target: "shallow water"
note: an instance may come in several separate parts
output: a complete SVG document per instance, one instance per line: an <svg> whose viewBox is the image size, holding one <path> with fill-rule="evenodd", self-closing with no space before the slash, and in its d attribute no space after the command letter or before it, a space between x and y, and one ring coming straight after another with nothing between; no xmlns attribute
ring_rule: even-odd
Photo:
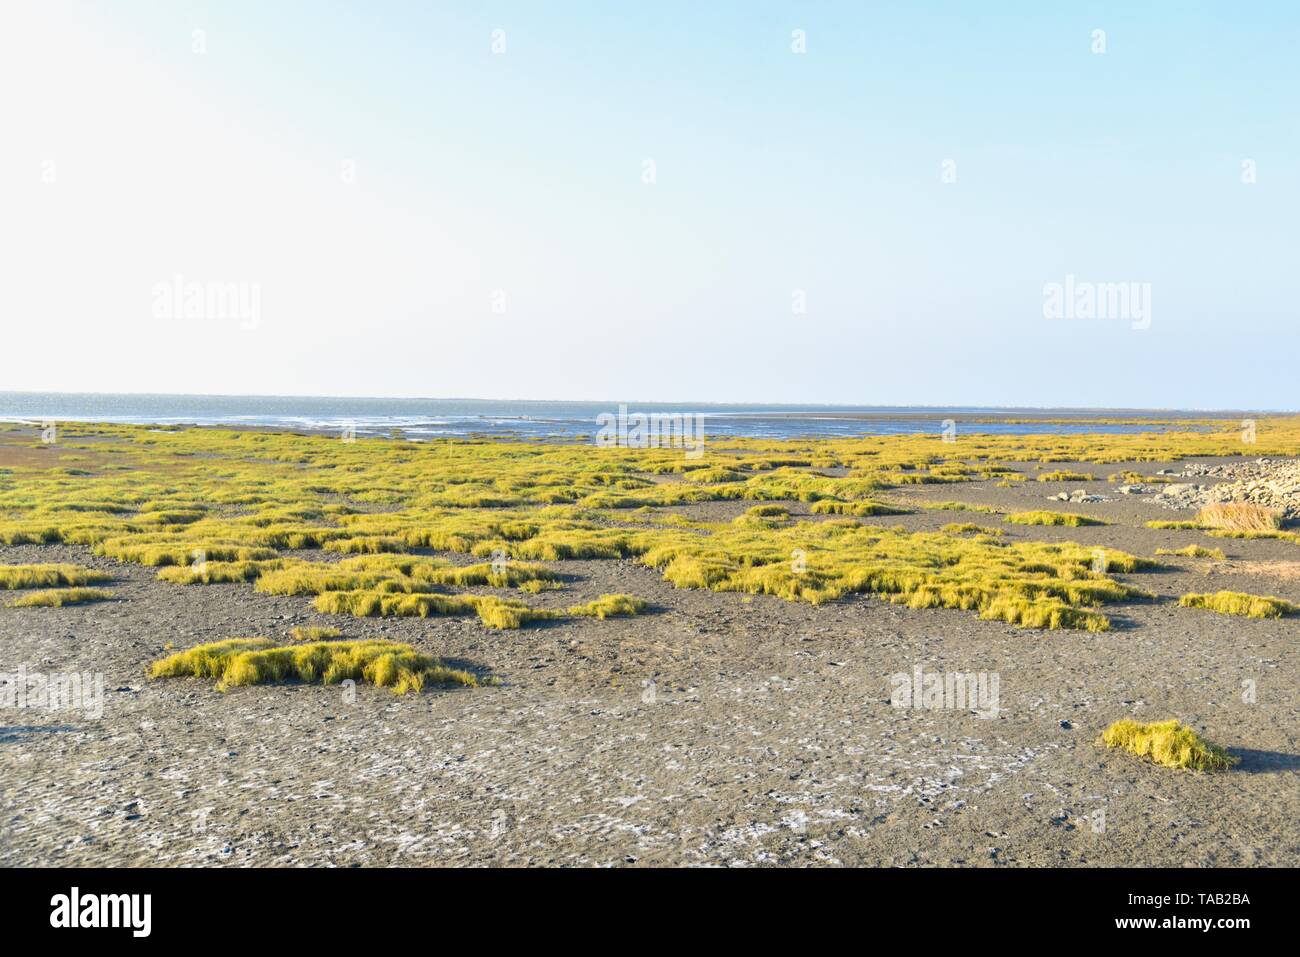
<svg viewBox="0 0 1300 957"><path fill-rule="evenodd" d="M242 396L0 392L0 421L87 421L158 425L187 424L240 427L265 427L335 431L353 427L358 435L386 433L398 427L411 440L475 434L567 438L590 436L599 431L598 416L618 413L621 404L630 412L702 414L707 435L768 438L845 437L868 434L940 434L949 419L963 432L1009 434L1070 433L1127 433L1161 429L1141 422L1073 423L1067 420L1097 417L1115 420L1203 418L1215 414L1202 412L1128 410L998 409L975 407L915 407L593 402L515 400ZM1027 418L1065 420L1061 421L1022 421Z"/></svg>

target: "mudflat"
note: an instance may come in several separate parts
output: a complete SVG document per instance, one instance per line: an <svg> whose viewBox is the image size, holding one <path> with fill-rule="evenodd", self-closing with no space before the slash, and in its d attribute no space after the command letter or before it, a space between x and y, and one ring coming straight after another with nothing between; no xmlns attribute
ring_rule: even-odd
<svg viewBox="0 0 1300 957"><path fill-rule="evenodd" d="M878 495L906 513L856 517L853 522L922 535L963 521L996 528L1000 542L1064 542L1147 557L1196 542L1223 550L1225 559L1161 556L1158 568L1106 574L1147 594L1105 603L1108 630L1026 628L954 607L909 607L864 591L813 604L769 594L677 587L659 570L631 557L551 559L564 588L529 596L531 606L558 609L616 592L644 599L644 614L604 619L562 616L513 629L489 628L471 615L371 617L319 613L310 596L260 593L246 581L182 586L158 579L159 568L98 553L95 545L56 541L0 545L3 565L64 562L107 573L114 600L60 607L0 608L1 671L102 674L102 712L8 708L0 712L0 864L11 865L914 865L1293 865L1300 859L1299 618L1239 618L1177 605L1180 595L1228 590L1300 601L1300 543L1284 538L1211 538L1190 529L1149 528L1145 523L1191 518L1152 495L1115 495L1116 481L1035 482L1041 463L1003 459L1007 472L952 484L899 485ZM396 695L382 687L287 682L218 689L206 678L147 678L148 665L176 650L240 635L287 640L290 628L332 625L347 639L376 638L404 642L482 679L482 685ZM1232 771L1210 774L1171 770L1098 744L1101 729L1122 717L1183 720L1240 759ZM920 673L997 676L994 709L895 701L898 679ZM743 519L753 500L703 500L650 508L704 528ZM1006 513L1059 508L1107 523L1065 527L1010 524ZM1248 455L1120 462L1100 472L1179 470L1191 462L1249 462ZM779 501L792 523L840 521L794 498ZM412 546L412 553L464 566L477 559L460 550ZM281 548L284 560L341 561L319 548ZM1061 487L1105 500L1055 504L1047 498ZM1100 471L1086 462L1052 461L1051 469ZM991 512L934 507L956 500Z"/></svg>

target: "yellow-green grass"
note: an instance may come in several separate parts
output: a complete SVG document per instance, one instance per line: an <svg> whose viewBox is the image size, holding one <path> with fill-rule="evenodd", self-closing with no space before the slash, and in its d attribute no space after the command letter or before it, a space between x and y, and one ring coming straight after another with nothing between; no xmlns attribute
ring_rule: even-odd
<svg viewBox="0 0 1300 957"><path fill-rule="evenodd" d="M677 586L770 595L817 604L853 593L875 593L889 601L915 608L945 607L972 610L984 617L1032 627L1073 627L1104 631L1109 620L1093 610L1102 603L1145 597L1145 593L1092 570L1095 550L1071 543L1018 542L1005 545L989 537L962 538L941 533L916 533L873 527L846 520L833 520L758 533L734 528L721 529L705 540L695 536L653 546L640 557ZM1145 570L1155 563L1116 551L1107 551L1107 568L1116 572Z"/></svg>
<svg viewBox="0 0 1300 957"><path fill-rule="evenodd" d="M6 603L7 607L15 608L34 607L56 607L110 600L116 597L112 592L100 589L75 587L28 592Z"/></svg>
<svg viewBox="0 0 1300 957"><path fill-rule="evenodd" d="M1280 509L1270 508L1246 502L1226 502L1207 505L1198 512L1195 520L1203 528L1235 532L1274 532L1282 527L1283 513Z"/></svg>
<svg viewBox="0 0 1300 957"><path fill-rule="evenodd" d="M1194 521L1176 520L1152 520L1145 523L1146 528L1158 530L1201 530L1205 527L1199 523Z"/></svg>
<svg viewBox="0 0 1300 957"><path fill-rule="evenodd" d="M607 594L585 604L572 606L568 610L568 614L577 617L594 617L602 620L610 617L638 615L645 610L647 604L644 600L625 594Z"/></svg>
<svg viewBox="0 0 1300 957"><path fill-rule="evenodd" d="M1203 609L1223 614L1258 619L1274 619L1289 615L1300 613L1300 606L1286 600L1273 596L1262 596L1230 591L1221 591L1214 593L1188 594L1181 597L1179 603L1183 607Z"/></svg>
<svg viewBox="0 0 1300 957"><path fill-rule="evenodd" d="M1107 523L1100 520L1077 514L1056 512L1044 510L1032 510L1008 514L1004 517L1004 521L1016 524L1035 526L1062 526L1073 527L1103 525Z"/></svg>
<svg viewBox="0 0 1300 957"><path fill-rule="evenodd" d="M1222 748L1206 741L1192 729L1173 719L1159 722L1141 723L1131 719L1121 719L1109 726L1101 735L1101 741L1107 748L1121 748L1139 757L1168 768L1201 771L1220 771L1231 767L1239 761Z"/></svg>
<svg viewBox="0 0 1300 957"><path fill-rule="evenodd" d="M212 568L223 563L284 561L277 569L257 567L256 583L306 564L285 551L328 547L363 558L407 558L426 548L472 556L480 563L476 570L431 572L375 567L336 569L345 579L328 583L310 570L311 586L294 593L317 595L317 589L427 596L472 580L530 590L554 587L559 579L526 574L491 579L498 551L517 563L596 559L629 559L654 567L679 586L764 594L817 603L860 592L902 604L963 609L988 617L1092 626L1105 619L1100 606L1137 594L1091 568L1091 548L1048 543L871 527L852 519L879 512L884 493L909 486L1014 478L1002 463L1128 463L1240 454L1239 421L1165 422L1142 434L967 435L956 445L925 436L878 436L826 440L712 439L704 460L686 460L679 449L597 448L576 443L448 439L416 444L380 439L345 444L331 437L215 429L181 429L160 434L133 426L68 424L59 437L65 453L84 457L82 470L27 466L0 473L0 542L77 544L122 561L178 569L170 580L201 582L205 577L247 578L254 567ZM636 512L710 502L822 505L815 522L774 515L750 515L744 522L654 521ZM1257 455L1289 455L1300 442L1300 418L1272 418L1258 422ZM656 481L653 476L690 474L727 481ZM806 572L796 572L795 551L807 553ZM522 613L507 604L503 620Z"/></svg>
<svg viewBox="0 0 1300 957"><path fill-rule="evenodd" d="M584 605L575 605L566 612L534 608L521 601L489 595L388 592L372 590L326 591L317 595L314 604L315 610L328 614L346 614L358 617L416 617L476 615L485 626L496 629L516 629L533 622L559 619L569 616L595 617L601 619L617 615L630 615L640 613L646 606L644 601L627 595L605 595Z"/></svg>
<svg viewBox="0 0 1300 957"><path fill-rule="evenodd" d="M1170 549L1158 548L1154 551L1156 555L1180 556L1196 558L1208 558L1221 561L1226 560L1226 556L1222 550L1217 548L1208 548L1193 544L1180 549Z"/></svg>
<svg viewBox="0 0 1300 957"><path fill-rule="evenodd" d="M942 526L940 530L945 533L956 535L975 534L995 536L1000 536L1004 534L1003 530L991 528L972 523L949 523Z"/></svg>
<svg viewBox="0 0 1300 957"><path fill-rule="evenodd" d="M338 628L327 626L296 626L290 629L290 635L292 640L300 642L312 642L340 638L343 634Z"/></svg>
<svg viewBox="0 0 1300 957"><path fill-rule="evenodd" d="M908 502L908 504L927 510L967 511L988 514L1000 514L1003 510L993 506L953 501L945 501L936 503Z"/></svg>
<svg viewBox="0 0 1300 957"><path fill-rule="evenodd" d="M1206 532L1208 536L1219 538L1254 540L1266 539L1288 541L1300 544L1300 533L1282 530L1257 530L1253 531L1245 530L1211 529Z"/></svg>
<svg viewBox="0 0 1300 957"><path fill-rule="evenodd" d="M50 563L46 564L0 565L0 589L45 588L64 586L78 586L102 583L109 580L110 576L101 572L66 563Z"/></svg>
<svg viewBox="0 0 1300 957"><path fill-rule="evenodd" d="M1095 481L1095 476L1091 473L1084 473L1065 470L1057 470L1039 474L1036 479L1040 482L1088 482Z"/></svg>
<svg viewBox="0 0 1300 957"><path fill-rule="evenodd" d="M157 574L158 579L175 584L189 585L200 584L229 583L252 581L267 572L282 569L287 562L282 559L269 559L271 560L223 562L210 561L188 566L177 565L162 567Z"/></svg>
<svg viewBox="0 0 1300 957"><path fill-rule="evenodd" d="M817 514L826 514L856 516L861 517L879 515L889 515L908 514L909 510L873 501L865 501L845 502L828 499L822 499L817 501L810 506L810 512Z"/></svg>
<svg viewBox="0 0 1300 957"><path fill-rule="evenodd" d="M409 551L409 546L402 539L392 536L359 536L351 538L341 538L326 542L323 546L325 550L348 554L369 554L400 553Z"/></svg>
<svg viewBox="0 0 1300 957"><path fill-rule="evenodd" d="M367 555L332 563L295 562L261 574L255 587L261 593L286 595L318 595L327 591L350 591L369 590L392 593L426 592L437 586L487 586L501 588L531 586L529 590L538 590L534 583L553 584L558 574L540 565L502 560L456 567L442 559L404 555Z"/></svg>
<svg viewBox="0 0 1300 957"><path fill-rule="evenodd" d="M201 645L154 662L149 669L150 678L190 676L215 679L218 691L240 686L297 681L330 685L349 680L390 688L396 694L417 693L427 684L478 686L478 679L467 671L451 669L432 656L418 652L411 645L383 640L331 641L309 642L285 646L264 638L235 638Z"/></svg>

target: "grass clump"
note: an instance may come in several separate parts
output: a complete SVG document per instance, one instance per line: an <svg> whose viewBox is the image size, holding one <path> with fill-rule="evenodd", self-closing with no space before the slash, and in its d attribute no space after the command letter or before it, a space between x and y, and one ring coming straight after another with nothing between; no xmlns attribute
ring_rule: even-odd
<svg viewBox="0 0 1300 957"><path fill-rule="evenodd" d="M1145 523L1146 528L1158 530L1201 530L1205 527L1199 523L1194 521L1188 521L1152 520Z"/></svg>
<svg viewBox="0 0 1300 957"><path fill-rule="evenodd" d="M965 523L949 523L942 526L940 530L945 533L953 535L978 534L982 535L997 536L1004 535L1002 530L978 525L974 523L967 522Z"/></svg>
<svg viewBox="0 0 1300 957"><path fill-rule="evenodd" d="M290 629L290 637L297 642L313 642L340 638L343 634L338 628L327 626L296 626Z"/></svg>
<svg viewBox="0 0 1300 957"><path fill-rule="evenodd" d="M341 538L328 541L323 546L325 550L345 554L369 554L402 553L409 551L409 547L402 539L392 536L359 536L351 538Z"/></svg>
<svg viewBox="0 0 1300 957"><path fill-rule="evenodd" d="M259 561L203 562L188 566L177 565L161 567L156 577L160 580L183 585L245 582L254 580L264 573L280 569L285 565L284 560L275 559Z"/></svg>
<svg viewBox="0 0 1300 957"><path fill-rule="evenodd" d="M953 501L945 501L936 503L913 503L926 510L965 511L989 514L999 514L1002 510L993 506Z"/></svg>
<svg viewBox="0 0 1300 957"><path fill-rule="evenodd" d="M316 595L333 591L375 591L387 593L428 593L438 586L485 586L501 588L513 587L536 591L555 585L559 575L537 564L506 561L485 562L464 566L454 566L442 559L402 555L378 554L360 556L335 563L290 563L279 569L265 573L257 580L256 590L268 594L291 595Z"/></svg>
<svg viewBox="0 0 1300 957"><path fill-rule="evenodd" d="M1222 614L1258 619L1275 618L1300 613L1300 606L1280 598L1271 596L1261 596L1229 591L1220 591L1212 594L1190 594L1180 597L1179 604L1184 607L1205 609Z"/></svg>
<svg viewBox="0 0 1300 957"><path fill-rule="evenodd" d="M644 600L625 594L606 594L588 603L569 607L568 614L577 617L594 617L602 620L610 617L635 615L644 611L648 604Z"/></svg>
<svg viewBox="0 0 1300 957"><path fill-rule="evenodd" d="M1057 470L1050 472L1046 472L1037 476L1037 481L1042 482L1089 482L1095 480L1095 476L1090 473L1084 473L1065 470Z"/></svg>
<svg viewBox="0 0 1300 957"><path fill-rule="evenodd" d="M78 586L101 583L109 580L110 576L104 573L70 564L58 563L52 564L0 565L0 589L45 588L64 586Z"/></svg>
<svg viewBox="0 0 1300 957"><path fill-rule="evenodd" d="M1016 524L1035 526L1064 526L1073 527L1102 525L1107 524L1100 520L1077 514L1055 512L1044 510L1033 510L1014 513L1005 516L1004 520Z"/></svg>
<svg viewBox="0 0 1300 957"><path fill-rule="evenodd" d="M1109 726L1101 735L1101 741L1107 748L1121 748L1164 767L1201 771L1227 770L1239 761L1225 750L1204 740L1192 729L1173 719L1159 722L1141 723L1131 719L1121 719Z"/></svg>
<svg viewBox="0 0 1300 957"><path fill-rule="evenodd" d="M436 594L432 593L397 593L368 590L351 591L325 591L316 597L314 604L316 610L329 614L348 614L359 617L428 617L436 615L459 615L476 614L486 627L501 629L516 629L530 622L562 617L559 613L531 608L522 602L493 596Z"/></svg>
<svg viewBox="0 0 1300 957"><path fill-rule="evenodd" d="M1158 548L1154 551L1156 555L1182 556L1196 558L1208 558L1221 561L1226 560L1226 556L1222 550L1217 548L1207 548L1203 546L1193 544L1180 549L1164 549Z"/></svg>
<svg viewBox="0 0 1300 957"><path fill-rule="evenodd" d="M813 503L810 507L811 512L817 514L829 514L862 517L881 515L892 515L909 514L909 510L869 500L845 502L829 499L822 499Z"/></svg>
<svg viewBox="0 0 1300 957"><path fill-rule="evenodd" d="M1283 520L1283 511L1243 502L1212 503L1201 509L1196 516L1197 523L1203 528L1237 532L1275 532L1281 528Z"/></svg>
<svg viewBox="0 0 1300 957"><path fill-rule="evenodd" d="M329 641L283 646L263 638L237 638L201 645L154 662L148 672L154 678L186 676L215 678L217 690L224 691L232 687L293 681L331 685L348 679L389 688L396 694L417 693L427 684L478 686L478 680L469 672L448 668L438 659L416 651L411 645L383 640Z"/></svg>
<svg viewBox="0 0 1300 957"><path fill-rule="evenodd" d="M53 589L31 592L7 602L7 607L15 608L28 607L61 607L67 605L82 604L113 599L117 597L111 592L99 589L87 588L67 588L65 589Z"/></svg>

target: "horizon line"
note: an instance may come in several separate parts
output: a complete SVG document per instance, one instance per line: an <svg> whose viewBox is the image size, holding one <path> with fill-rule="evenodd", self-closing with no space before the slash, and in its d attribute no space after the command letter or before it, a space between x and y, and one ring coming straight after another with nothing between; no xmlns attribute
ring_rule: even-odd
<svg viewBox="0 0 1300 957"><path fill-rule="evenodd" d="M1123 406L1059 406L916 404L902 403L891 405L872 403L817 402L802 403L786 402L700 401L664 399L611 400L607 399L516 398L455 396L404 396L330 395L306 393L196 393L140 391L136 392L0 390L0 396L105 396L126 398L299 399L374 401L480 402L593 405L608 404L616 406L634 404L696 406L704 408L711 406L740 406L757 409L803 407L810 411L838 409L867 410L940 410L967 409L1002 413L1021 412L1199 413L1231 413L1300 414L1298 409L1161 407Z"/></svg>

